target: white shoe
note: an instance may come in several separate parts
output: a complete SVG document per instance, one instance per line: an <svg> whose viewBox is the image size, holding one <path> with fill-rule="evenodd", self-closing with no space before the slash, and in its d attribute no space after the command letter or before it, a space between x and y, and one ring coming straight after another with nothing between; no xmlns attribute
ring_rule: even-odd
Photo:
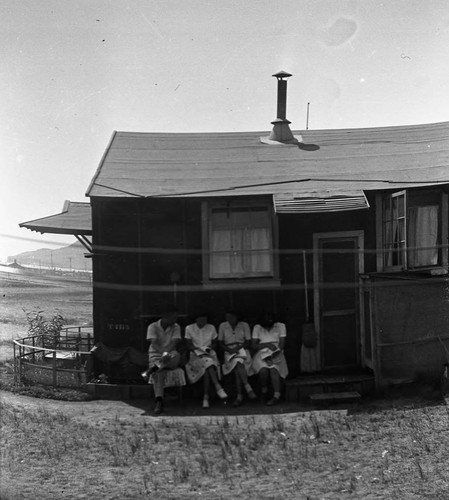
<svg viewBox="0 0 449 500"><path fill-rule="evenodd" d="M220 399L227 399L228 397L228 396L224 390L222 389L224 388L221 388L217 390L217 394Z"/></svg>
<svg viewBox="0 0 449 500"><path fill-rule="evenodd" d="M209 399L207 398L205 398L203 399L202 408L207 409L209 408Z"/></svg>

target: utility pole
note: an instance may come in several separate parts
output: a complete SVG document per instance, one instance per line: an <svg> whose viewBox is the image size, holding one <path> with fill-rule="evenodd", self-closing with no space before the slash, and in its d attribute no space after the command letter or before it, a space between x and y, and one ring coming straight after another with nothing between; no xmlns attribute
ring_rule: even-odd
<svg viewBox="0 0 449 500"><path fill-rule="evenodd" d="M309 124L309 114L310 102L308 102L307 105L307 109L306 126L306 130L308 130Z"/></svg>

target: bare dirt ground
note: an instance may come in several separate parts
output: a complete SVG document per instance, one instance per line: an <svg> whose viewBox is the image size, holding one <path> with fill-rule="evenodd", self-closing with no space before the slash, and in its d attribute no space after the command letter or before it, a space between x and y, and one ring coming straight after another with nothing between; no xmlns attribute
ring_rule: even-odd
<svg viewBox="0 0 449 500"><path fill-rule="evenodd" d="M226 499L449 499L449 411L443 400L419 397L412 389L396 398L374 399L354 407L319 411L298 411L304 408L284 405L265 415L263 407L241 407L237 411L215 405L209 413L198 408L198 401L189 408L174 401L167 401L167 416L155 417L148 413L150 401L99 401L73 402L36 399L0 390L0 500L43 499ZM42 310L51 314L56 309L72 323L90 322L91 306L90 289L12 286L1 285L2 303L0 328L4 359L10 355L10 339L24 330L26 322L23 310Z"/></svg>

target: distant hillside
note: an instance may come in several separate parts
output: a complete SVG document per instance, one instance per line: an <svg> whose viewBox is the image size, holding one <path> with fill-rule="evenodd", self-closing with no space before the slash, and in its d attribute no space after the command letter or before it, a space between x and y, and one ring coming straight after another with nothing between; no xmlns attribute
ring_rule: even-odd
<svg viewBox="0 0 449 500"><path fill-rule="evenodd" d="M55 268L77 270L84 271L86 270L91 271L91 259L87 259L83 256L88 251L78 241L68 246L57 249L49 249L45 248L34 251L25 252L12 256L8 257L7 262L12 264L15 260L19 265L47 268Z"/></svg>

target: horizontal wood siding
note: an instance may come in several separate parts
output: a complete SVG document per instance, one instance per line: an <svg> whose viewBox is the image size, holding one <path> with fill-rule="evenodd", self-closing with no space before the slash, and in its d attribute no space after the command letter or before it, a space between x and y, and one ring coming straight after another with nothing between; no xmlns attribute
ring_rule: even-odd
<svg viewBox="0 0 449 500"><path fill-rule="evenodd" d="M139 246L138 229L138 205L134 199L122 199L112 202L108 200L92 200L94 246L93 269L94 280L93 287L94 325L95 342L103 342L112 347L132 346L139 349L143 347L139 317L139 294L135 287L139 282L139 259L136 250Z"/></svg>
<svg viewBox="0 0 449 500"><path fill-rule="evenodd" d="M306 249L309 285L312 280L312 249L313 233L328 230L330 226L335 231L362 229L369 233L373 231L374 219L369 210L316 215L278 215L280 283L271 287L249 289L211 289L203 286L201 243L201 200L163 199L125 199L121 200L93 199L95 246L98 255L94 257L95 274L94 295L94 322L97 339L115 347L127 342L142 350L146 349L145 332L147 324L159 315L163 307L176 301L180 314L180 323L184 325L191 321L190 314L200 310L208 311L211 322L217 325L222 321L226 308L230 307L241 311L248 322L253 326L263 311L274 310L287 325L288 335L286 353L291 375L299 375L302 324L305 320L305 306L302 249ZM110 329L111 319L130 323L130 330L116 331ZM309 292L310 308L312 312L312 293ZM179 277L175 288L173 280ZM374 255L370 265L374 267ZM367 240L374 241L374 235Z"/></svg>

